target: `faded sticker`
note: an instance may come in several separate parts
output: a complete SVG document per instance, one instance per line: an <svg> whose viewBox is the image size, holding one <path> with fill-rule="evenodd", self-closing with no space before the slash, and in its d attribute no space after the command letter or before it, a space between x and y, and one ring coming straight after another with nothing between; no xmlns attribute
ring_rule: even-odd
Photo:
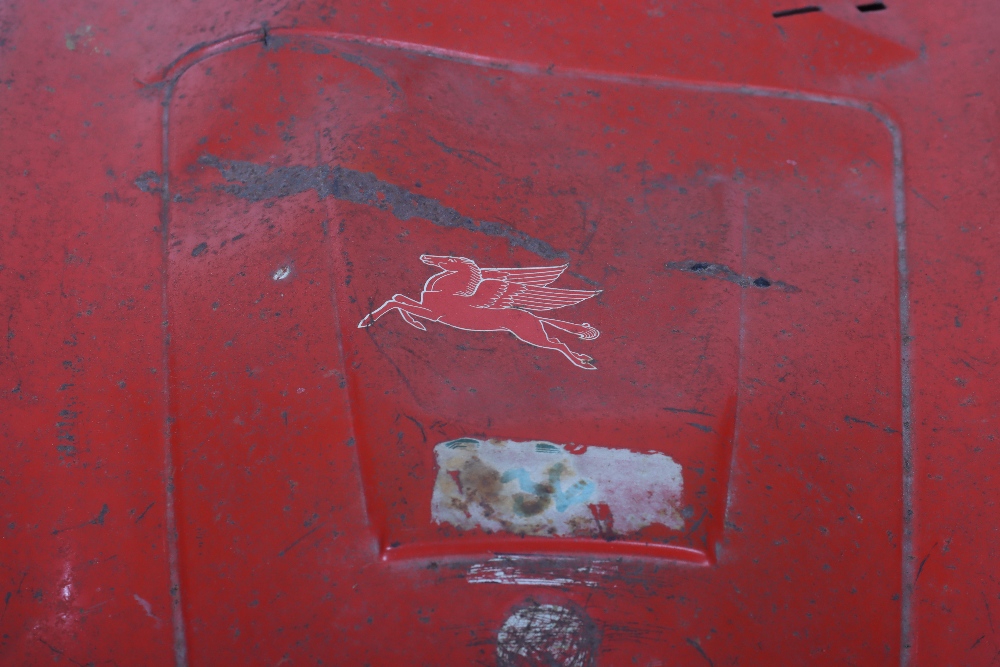
<svg viewBox="0 0 1000 667"><path fill-rule="evenodd" d="M504 531L524 535L603 537L633 533L654 523L679 530L685 524L680 512L683 484L681 466L662 453L638 453L621 449L590 447L578 453L568 451L565 447L544 441L517 442L508 440L463 438L438 444L435 449L438 472L432 499L432 519L463 529L480 528L489 532Z"/></svg>

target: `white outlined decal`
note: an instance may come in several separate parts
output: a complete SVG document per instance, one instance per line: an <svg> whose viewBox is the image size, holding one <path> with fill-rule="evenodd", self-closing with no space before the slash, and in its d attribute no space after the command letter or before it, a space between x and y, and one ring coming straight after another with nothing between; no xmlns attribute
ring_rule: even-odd
<svg viewBox="0 0 1000 667"><path fill-rule="evenodd" d="M390 311L397 310L405 322L421 330L427 330L421 320L435 321L464 331L507 331L522 341L536 347L558 351L567 357L574 365L587 370L596 370L591 357L571 350L565 343L551 335L549 327L574 335L583 340L593 340L599 336L599 331L587 322L581 324L536 316L533 311L547 311L574 305L596 296L600 291L573 290L549 287L569 266L513 268L481 268L473 261L464 257L425 255L420 256L421 262L442 270L426 280L419 301L398 293L361 320L358 327L365 328Z"/></svg>

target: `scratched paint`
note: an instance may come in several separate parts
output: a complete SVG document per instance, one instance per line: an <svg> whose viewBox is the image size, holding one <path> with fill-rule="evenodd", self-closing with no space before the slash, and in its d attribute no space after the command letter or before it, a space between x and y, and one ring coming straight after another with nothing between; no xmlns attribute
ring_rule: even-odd
<svg viewBox="0 0 1000 667"><path fill-rule="evenodd" d="M540 557L533 555L505 554L471 566L466 577L468 583L483 584L524 585L562 587L570 585L581 585L591 587L598 587L619 574L619 562L588 558L584 560L553 557Z"/></svg>
<svg viewBox="0 0 1000 667"><path fill-rule="evenodd" d="M600 633L595 623L576 605L563 606L548 604L539 604L529 600L528 604L510 615L497 633L497 667L513 667L523 665L550 665L554 667L589 667L595 664L600 645Z"/></svg>
<svg viewBox="0 0 1000 667"><path fill-rule="evenodd" d="M434 449L438 470L432 500L432 517L434 521L467 530L477 528L490 532L509 532L524 535L607 537L633 533L654 523L678 530L685 524L680 512L683 484L682 467L662 453L639 453L621 449L593 447L571 452L563 446L543 441L518 442L509 440L462 438L438 444Z"/></svg>

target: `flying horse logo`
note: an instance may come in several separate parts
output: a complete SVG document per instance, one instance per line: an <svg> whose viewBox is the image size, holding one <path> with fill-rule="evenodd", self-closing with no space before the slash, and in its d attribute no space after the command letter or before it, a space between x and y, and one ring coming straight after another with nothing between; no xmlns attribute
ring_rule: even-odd
<svg viewBox="0 0 1000 667"><path fill-rule="evenodd" d="M421 262L441 270L426 281L418 301L398 293L360 321L358 328L368 327L386 313L396 309L404 321L420 330L427 330L421 320L429 320L465 331L507 331L529 345L561 352L575 365L583 369L596 370L592 358L585 354L575 352L553 334L555 329L585 340L593 340L599 336L599 331L587 323L580 324L538 316L535 312L553 310L577 304L598 295L600 291L571 290L547 287L566 270L567 266L519 268L481 268L469 258L426 255L420 256Z"/></svg>

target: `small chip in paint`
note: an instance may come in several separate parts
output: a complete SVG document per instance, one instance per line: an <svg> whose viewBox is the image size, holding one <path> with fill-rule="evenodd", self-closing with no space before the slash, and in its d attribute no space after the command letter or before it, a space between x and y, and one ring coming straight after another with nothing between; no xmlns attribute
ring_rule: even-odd
<svg viewBox="0 0 1000 667"><path fill-rule="evenodd" d="M283 266L276 270L272 277L273 277L273 280L278 281L282 280L288 277L291 272L291 268L288 266Z"/></svg>

